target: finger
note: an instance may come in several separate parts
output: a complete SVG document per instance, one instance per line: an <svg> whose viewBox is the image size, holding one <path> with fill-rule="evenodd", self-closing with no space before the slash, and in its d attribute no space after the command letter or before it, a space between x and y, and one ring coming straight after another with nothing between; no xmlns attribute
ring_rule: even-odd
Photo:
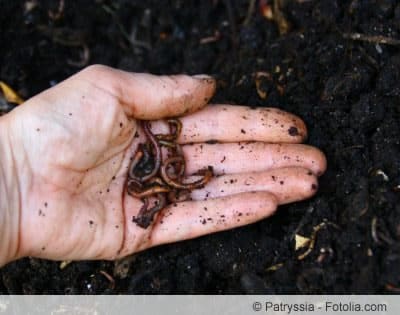
<svg viewBox="0 0 400 315"><path fill-rule="evenodd" d="M326 168L326 159L323 153L317 149L311 146L300 144L271 144L260 142L252 142L249 143L202 144L184 145L183 150L187 163L187 173L192 174L198 170L210 166L214 168L215 174L230 174L258 172L279 168L290 167L300 167L308 169L318 176L322 174Z"/></svg>
<svg viewBox="0 0 400 315"><path fill-rule="evenodd" d="M156 220L148 245L152 246L184 240L193 238L208 234L243 226L260 220L273 214L277 206L276 198L272 194L265 192L248 192L226 197L211 199L204 201L191 201L174 204L165 209Z"/></svg>
<svg viewBox="0 0 400 315"><path fill-rule="evenodd" d="M238 194L238 193L256 191L266 191L272 193L277 198L278 204L285 204L302 200L309 198L316 193L318 186L317 177L310 171L303 168L295 167L291 168L274 169L269 171L249 173L223 175L214 178L202 189L192 191L191 196L193 200L204 200Z"/></svg>
<svg viewBox="0 0 400 315"><path fill-rule="evenodd" d="M111 94L118 98L120 102L124 107L127 114L136 118L148 120L153 119L159 119L167 117L178 116L195 111L205 106L214 94L216 85L214 79L208 76L194 76L182 75L160 76L148 74L127 72L100 65L94 65L85 69L72 78L84 80L91 82L95 86L107 91Z"/></svg>
<svg viewBox="0 0 400 315"><path fill-rule="evenodd" d="M212 140L223 142L258 141L277 143L300 143L307 137L307 130L303 121L296 116L275 108L254 108L243 106L212 105L214 106L209 106L198 112L180 118L183 126L180 138L178 139L180 143L204 142ZM154 124L155 132L165 132L168 130L164 124Z"/></svg>

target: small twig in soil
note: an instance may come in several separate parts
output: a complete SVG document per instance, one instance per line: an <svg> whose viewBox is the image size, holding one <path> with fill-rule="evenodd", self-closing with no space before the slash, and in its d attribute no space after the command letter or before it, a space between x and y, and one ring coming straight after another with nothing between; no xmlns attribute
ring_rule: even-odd
<svg viewBox="0 0 400 315"><path fill-rule="evenodd" d="M383 240L386 244L391 246L396 244L396 241L391 238L385 234L378 231L378 218L375 216L374 216L371 222L371 236L375 243L376 243L379 245L383 244L382 243L381 240Z"/></svg>
<svg viewBox="0 0 400 315"><path fill-rule="evenodd" d="M110 288L112 291L115 287L115 282L114 278L105 271L101 270L99 271L110 283Z"/></svg>
<svg viewBox="0 0 400 315"><path fill-rule="evenodd" d="M71 66L77 67L79 68L84 67L89 63L90 55L90 51L87 45L83 43L82 48L82 52L80 52L81 58L82 59L74 61L76 60L67 59L67 64Z"/></svg>
<svg viewBox="0 0 400 315"><path fill-rule="evenodd" d="M233 46L236 46L237 44L237 34L236 29L234 12L232 6L231 1L229 0L225 0L223 1L227 10L228 18L231 30L231 38Z"/></svg>
<svg viewBox="0 0 400 315"><path fill-rule="evenodd" d="M37 25L37 29L40 33L49 38L55 43L68 47L77 47L82 46L85 42L85 34L81 31L76 30L65 27L52 28L46 25Z"/></svg>
<svg viewBox="0 0 400 315"><path fill-rule="evenodd" d="M54 12L51 10L48 11L48 17L54 21L55 21L61 18L63 14L65 5L65 1L63 0L59 0L59 2L58 7L56 12Z"/></svg>
<svg viewBox="0 0 400 315"><path fill-rule="evenodd" d="M346 147L341 150L342 152L355 149L363 149L364 147L364 145L351 145L353 146Z"/></svg>
<svg viewBox="0 0 400 315"><path fill-rule="evenodd" d="M202 45L211 43L216 42L221 38L220 34L218 30L216 30L213 36L211 36L205 37L200 39L199 44L201 44Z"/></svg>
<svg viewBox="0 0 400 315"><path fill-rule="evenodd" d="M136 29L135 29L131 32L134 34L130 35L128 34L118 17L116 13L113 9L106 5L102 5L102 9L109 14L110 14L114 21L117 25L122 35L126 41L130 44L132 48L135 47L140 47L149 50L151 49L151 45L148 43L141 41L135 39L136 35Z"/></svg>
<svg viewBox="0 0 400 315"><path fill-rule="evenodd" d="M347 39L351 39L351 40L368 42L370 43L377 44L396 45L394 46L400 45L400 40L389 37L378 35L367 35L359 33L343 33L342 36Z"/></svg>
<svg viewBox="0 0 400 315"><path fill-rule="evenodd" d="M321 248L320 251L320 255L318 256L316 260L319 264L323 263L326 258L328 257L332 257L334 254L334 252L332 248L328 247L326 248Z"/></svg>
<svg viewBox="0 0 400 315"><path fill-rule="evenodd" d="M400 293L400 288L393 285L389 283L385 285L385 289L392 292Z"/></svg>
<svg viewBox="0 0 400 315"><path fill-rule="evenodd" d="M298 225L294 231L291 237L292 240L295 239L296 234L300 233L299 232L306 223L307 219L308 221L310 217L314 211L314 207L310 206L306 211L304 215L299 222Z"/></svg>
<svg viewBox="0 0 400 315"><path fill-rule="evenodd" d="M374 243L380 244L380 242L377 236L377 217L374 217L371 222L371 233L372 239L376 242Z"/></svg>
<svg viewBox="0 0 400 315"><path fill-rule="evenodd" d="M368 63L376 70L378 71L379 69L379 64L376 60L375 58L374 58L366 52L366 51L361 45L357 45L357 48L365 58Z"/></svg>
<svg viewBox="0 0 400 315"><path fill-rule="evenodd" d="M283 1L281 0L274 0L273 9L274 19L277 24L280 35L283 35L287 34L290 29L291 25L290 24L287 20L283 12L282 11L283 5Z"/></svg>
<svg viewBox="0 0 400 315"><path fill-rule="evenodd" d="M250 0L245 20L244 19L243 25L246 26L248 25L251 19L254 12L254 11L256 0Z"/></svg>

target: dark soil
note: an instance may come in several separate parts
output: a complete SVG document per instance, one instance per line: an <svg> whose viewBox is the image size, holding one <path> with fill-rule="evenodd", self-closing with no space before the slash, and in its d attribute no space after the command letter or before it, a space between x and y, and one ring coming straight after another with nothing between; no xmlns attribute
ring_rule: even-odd
<svg viewBox="0 0 400 315"><path fill-rule="evenodd" d="M278 25L285 26L278 11L273 12L275 19L270 20L263 16L268 9L268 1L257 1L253 12L246 21L249 1L222 0L194 1L107 1L103 0L67 1L59 19L54 18L59 1L40 1L41 5L27 11L27 1L0 1L0 78L27 98L53 85L81 69L83 46L87 47L90 53L89 64L100 63L131 71L165 74L174 73L208 73L218 78L218 90L213 102L279 107L303 117L309 128L309 143L320 148L327 154L329 169L322 178L318 194L310 200L282 207L274 217L246 227L185 242L159 247L134 256L120 264L112 262L73 262L61 271L59 263L28 258L10 264L0 270L0 293L291 293L394 293L400 291L400 74L400 46L398 41L388 41L383 38L400 39L400 4L394 0L363 0L281 1L281 14L291 24L287 34L280 34ZM314 227L326 222L316 234L315 246L310 254L301 261L294 249L294 234L310 236ZM354 33L363 33L367 41L356 40ZM115 279L115 286L106 278L104 271Z"/></svg>

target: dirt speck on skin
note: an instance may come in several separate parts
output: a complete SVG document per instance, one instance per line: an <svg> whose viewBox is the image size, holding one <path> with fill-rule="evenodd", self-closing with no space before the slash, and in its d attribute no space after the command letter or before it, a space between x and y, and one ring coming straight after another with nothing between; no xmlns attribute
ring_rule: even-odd
<svg viewBox="0 0 400 315"><path fill-rule="evenodd" d="M310 200L281 207L273 217L252 225L180 243L162 246L138 254L123 279L113 272L115 263L102 261L73 262L61 272L57 262L34 259L23 259L0 268L0 294L19 293L43 294L48 293L85 294L164 293L250 293L258 294L289 293L309 294L394 293L400 289L400 194L395 188L400 184L400 46L354 40L342 35L356 33L400 39L400 4L396 1L356 1L352 0L288 1L282 11L292 28L282 36L275 22L264 18L257 6L247 23L243 24L250 1L173 1L167 6L157 1L67 1L61 19L51 20L48 11L56 12L58 2L46 0L27 13L24 9L24 1L9 1L2 3L0 42L4 44L0 52L0 78L16 90L23 98L28 98L61 81L81 69L73 63L82 59L82 46L68 44L72 39L86 45L90 52L89 64L100 63L129 71L165 74L186 73L192 74L205 73L214 75L218 82L217 94L210 102L281 108L299 116L306 122L309 132L308 143L322 149L327 154L328 170L321 179L318 193ZM299 262L292 238L297 233L308 237L321 222L333 222L338 228L325 227L318 232L314 250L304 259ZM263 84L264 99L258 95L253 75L261 71L270 73L272 78ZM115 287L111 289L108 281L99 271L104 271L115 277ZM201 40L213 36L217 31L220 35L216 41L200 44ZM377 170L385 172L388 181L378 175ZM296 130L288 129L289 134L296 135ZM134 36L136 45L127 41ZM268 268L279 265L273 272Z"/></svg>
<svg viewBox="0 0 400 315"><path fill-rule="evenodd" d="M299 135L298 129L297 128L292 126L292 128L291 126L288 130L289 135L291 136L295 136Z"/></svg>

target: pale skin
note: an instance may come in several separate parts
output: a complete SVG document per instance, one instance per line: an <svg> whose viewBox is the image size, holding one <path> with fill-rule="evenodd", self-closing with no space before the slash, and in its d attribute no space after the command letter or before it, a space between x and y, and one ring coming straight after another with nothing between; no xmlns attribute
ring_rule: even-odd
<svg viewBox="0 0 400 315"><path fill-rule="evenodd" d="M326 170L325 156L316 148L300 144L306 138L307 132L304 123L294 115L275 109L254 109L244 106L206 105L215 91L215 81L208 76L158 76L128 73L103 66L91 66L54 87L30 99L10 113L0 117L0 266L19 258L27 256L57 260L115 259L159 245L188 239L249 224L271 216L279 205L310 198L317 190L317 178ZM126 194L124 187L130 160L138 144L145 139L135 119L158 120L168 117L180 117L183 127L179 142L183 145L188 177L202 167L213 166L216 175L206 187L192 192L192 200L170 205L161 211L150 228L142 229L132 221L143 202ZM152 123L152 132L166 132L166 123L157 121Z"/></svg>

